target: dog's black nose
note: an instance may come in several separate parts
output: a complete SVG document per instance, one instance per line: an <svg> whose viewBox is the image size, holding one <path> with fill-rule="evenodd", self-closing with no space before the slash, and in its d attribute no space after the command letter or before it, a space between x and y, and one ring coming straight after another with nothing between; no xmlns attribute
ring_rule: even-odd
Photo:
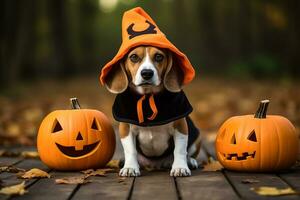
<svg viewBox="0 0 300 200"><path fill-rule="evenodd" d="M141 71L141 75L143 79L148 80L152 78L154 74L153 70L149 69L144 69Z"/></svg>

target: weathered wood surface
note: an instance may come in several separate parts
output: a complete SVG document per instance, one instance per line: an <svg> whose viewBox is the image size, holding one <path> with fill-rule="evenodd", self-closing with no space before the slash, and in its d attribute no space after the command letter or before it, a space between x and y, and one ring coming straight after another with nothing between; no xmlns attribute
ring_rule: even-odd
<svg viewBox="0 0 300 200"><path fill-rule="evenodd" d="M181 178L175 178L178 186L180 196L183 199L193 200L200 199L206 200L231 199L229 200L239 199L239 198L233 189L224 176L221 172L201 172L201 170L197 170L193 172L191 177Z"/></svg>
<svg viewBox="0 0 300 200"><path fill-rule="evenodd" d="M142 171L142 177L120 179L117 173L110 173L105 177L91 177L87 178L92 182L82 185L63 185L55 183L55 179L65 177L83 175L79 172L59 172L49 169L38 159L30 159L19 157L0 157L0 166L14 166L28 170L32 168L38 168L47 171L51 174L51 179L34 179L26 180L26 189L29 191L25 195L12 197L3 195L0 195L0 200L15 199L42 199L46 200L51 199L57 200L78 199L167 199L207 199L211 200L216 199L228 199L232 200L237 199L300 199L299 195L272 197L259 196L250 189L251 187L268 186L282 188L290 187L300 192L300 169L296 169L290 170L276 174L250 173L241 173L224 170L213 172L205 172L200 169L192 171L192 177L173 178L169 176L169 171ZM200 161L206 161L208 157L215 157L214 146L212 142L204 141L202 151L198 159ZM16 174L12 173L2 172L0 176L3 186L13 185L22 182L22 179L17 178ZM27 150L35 150L35 148L14 147L7 150L15 153ZM122 157L122 148L118 142L114 159L118 159ZM247 184L241 182L246 179L254 179L258 181L257 183Z"/></svg>
<svg viewBox="0 0 300 200"><path fill-rule="evenodd" d="M286 188L290 186L283 180L275 174L250 173L240 173L228 171L224 171L225 174L228 178L240 196L244 199L258 199L256 200L264 199L268 199L271 197L261 196L258 195L249 189L252 187L257 187L264 186L282 188ZM294 200L299 199L300 199L300 196L292 195L289 196L279 196L275 198L279 200L286 199ZM259 182L251 184L251 185L243 183L241 182L246 180L249 179L260 181ZM300 177L298 177L298 181L300 181Z"/></svg>
<svg viewBox="0 0 300 200"><path fill-rule="evenodd" d="M153 173L152 171L148 172L142 171L143 175L144 176L135 178L135 181L132 193L131 198L135 200L138 199L146 199L144 200L151 199L177 199L177 193L175 185L175 182L173 178L169 176L169 172L167 171L161 171Z"/></svg>

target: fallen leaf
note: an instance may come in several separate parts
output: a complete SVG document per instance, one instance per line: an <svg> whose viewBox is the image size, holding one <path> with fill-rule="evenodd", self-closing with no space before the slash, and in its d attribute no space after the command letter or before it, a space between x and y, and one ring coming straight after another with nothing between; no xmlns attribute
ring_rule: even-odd
<svg viewBox="0 0 300 200"><path fill-rule="evenodd" d="M155 170L155 168L146 166L145 169L146 171L150 172Z"/></svg>
<svg viewBox="0 0 300 200"><path fill-rule="evenodd" d="M4 155L6 151L4 150L0 150L0 157Z"/></svg>
<svg viewBox="0 0 300 200"><path fill-rule="evenodd" d="M24 173L24 174L20 177L25 179L40 178L50 178L50 175L46 172L37 168L34 168Z"/></svg>
<svg viewBox="0 0 300 200"><path fill-rule="evenodd" d="M119 184L120 182L124 182L126 179L126 177L120 177L119 175L118 180Z"/></svg>
<svg viewBox="0 0 300 200"><path fill-rule="evenodd" d="M14 166L4 166L0 167L0 173L4 172L15 173L21 172L25 172L25 169L18 168Z"/></svg>
<svg viewBox="0 0 300 200"><path fill-rule="evenodd" d="M260 180L252 179L243 179L241 182L245 184L247 184L258 183L259 181Z"/></svg>
<svg viewBox="0 0 300 200"><path fill-rule="evenodd" d="M37 151L23 151L22 153L21 151L21 156L25 158L39 158L39 155Z"/></svg>
<svg viewBox="0 0 300 200"><path fill-rule="evenodd" d="M125 179L126 181L126 177L118 177L118 183L123 183L125 185L126 184Z"/></svg>
<svg viewBox="0 0 300 200"><path fill-rule="evenodd" d="M93 172L95 170L91 169L86 169L88 170L80 171L84 174L89 174Z"/></svg>
<svg viewBox="0 0 300 200"><path fill-rule="evenodd" d="M106 167L111 168L119 168L120 160L111 160L106 166Z"/></svg>
<svg viewBox="0 0 300 200"><path fill-rule="evenodd" d="M68 177L57 179L55 179L55 182L58 184L85 184L91 182L85 179L87 178L84 176L77 176L75 177Z"/></svg>
<svg viewBox="0 0 300 200"><path fill-rule="evenodd" d="M275 187L260 187L256 188L249 188L253 191L260 195L265 196L274 196L291 195L295 195L300 193L298 192L297 192L291 188L287 187L289 188L280 189Z"/></svg>
<svg viewBox="0 0 300 200"><path fill-rule="evenodd" d="M115 171L114 169L107 168L103 169L95 169L97 170L89 169L81 172L84 173L86 178L90 177L91 176L106 176L106 173L112 172L116 172Z"/></svg>
<svg viewBox="0 0 300 200"><path fill-rule="evenodd" d="M219 171L223 169L223 166L218 162L220 161L215 161L213 158L209 157L208 159L208 163L203 166L203 170L201 171Z"/></svg>
<svg viewBox="0 0 300 200"><path fill-rule="evenodd" d="M9 195L22 195L26 192L28 192L25 189L25 181L23 181L23 182L19 184L6 187L5 187L1 189L0 190L0 194Z"/></svg>

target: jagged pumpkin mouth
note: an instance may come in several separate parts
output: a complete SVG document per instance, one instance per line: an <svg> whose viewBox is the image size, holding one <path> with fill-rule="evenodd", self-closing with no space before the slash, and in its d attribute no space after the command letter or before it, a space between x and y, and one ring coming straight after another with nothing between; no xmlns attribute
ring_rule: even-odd
<svg viewBox="0 0 300 200"><path fill-rule="evenodd" d="M76 151L75 146L64 146L57 143L55 143L59 150L64 154L70 157L79 157L87 154L93 151L98 145L100 141L98 141L96 142L88 145L84 145L82 150L77 150Z"/></svg>
<svg viewBox="0 0 300 200"><path fill-rule="evenodd" d="M243 155L239 155L236 153L228 154L222 153L218 153L221 155L222 155L223 158L227 160L240 161L251 159L255 158L256 152L255 150L253 153L245 152L241 154Z"/></svg>

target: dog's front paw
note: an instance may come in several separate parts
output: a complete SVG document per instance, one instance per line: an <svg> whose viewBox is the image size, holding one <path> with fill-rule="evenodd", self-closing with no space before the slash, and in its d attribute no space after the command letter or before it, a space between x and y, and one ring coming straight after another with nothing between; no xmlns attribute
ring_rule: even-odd
<svg viewBox="0 0 300 200"><path fill-rule="evenodd" d="M139 168L124 167L120 170L119 175L119 176L130 177L140 176L140 172Z"/></svg>
<svg viewBox="0 0 300 200"><path fill-rule="evenodd" d="M179 177L186 176L190 176L191 174L191 170L187 167L172 167L170 174L170 176Z"/></svg>

